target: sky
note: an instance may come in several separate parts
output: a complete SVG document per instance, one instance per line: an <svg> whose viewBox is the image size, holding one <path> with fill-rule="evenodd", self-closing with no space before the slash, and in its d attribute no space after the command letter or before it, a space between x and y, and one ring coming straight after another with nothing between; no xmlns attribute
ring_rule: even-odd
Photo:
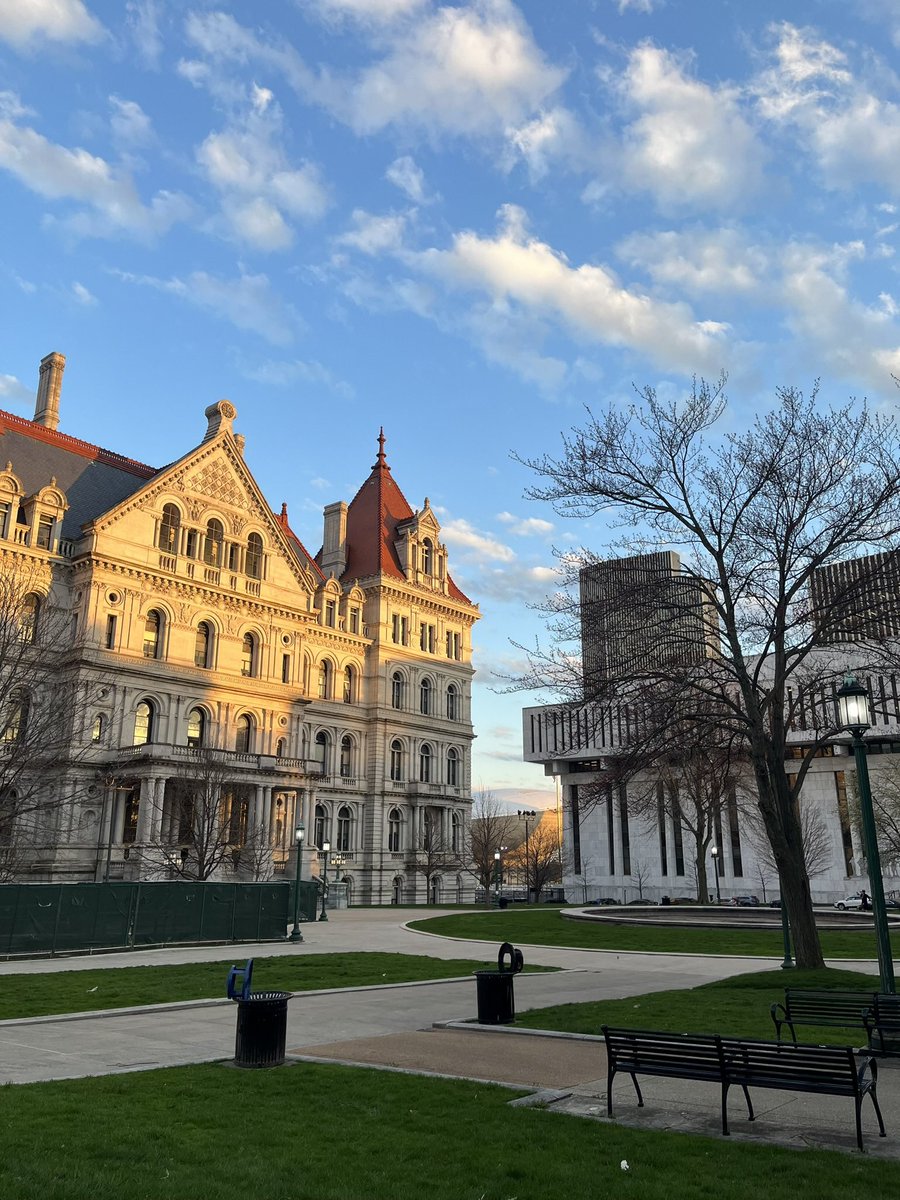
<svg viewBox="0 0 900 1200"><path fill-rule="evenodd" d="M0 0L0 408L31 417L39 358L54 349L67 355L60 430L158 466L202 439L205 406L225 396L236 405L248 463L276 512L286 500L292 526L313 553L320 546L322 506L353 496L373 465L381 425L394 477L415 509L428 497L441 523L453 577L482 610L475 634L473 785L510 802L539 806L554 802L553 781L521 760L521 708L536 698L502 690L543 627L535 607L556 585L554 548L606 544L603 521L566 521L524 495L534 480L519 459L559 450L561 434L584 421L586 408L630 403L635 385L680 394L694 375L729 374L730 420L737 428L771 403L777 385L813 386L838 404L853 395L892 408L900 366L900 284L896 254L900 221L900 8L895 0L458 0L281 0L280 4L158 0Z"/></svg>

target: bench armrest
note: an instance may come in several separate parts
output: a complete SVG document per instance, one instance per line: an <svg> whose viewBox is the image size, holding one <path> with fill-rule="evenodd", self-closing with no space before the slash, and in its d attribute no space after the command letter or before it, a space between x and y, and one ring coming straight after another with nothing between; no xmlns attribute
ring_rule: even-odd
<svg viewBox="0 0 900 1200"><path fill-rule="evenodd" d="M874 1057L866 1056L859 1064L857 1072L857 1077L861 1092L865 1091L867 1087L874 1086L877 1082L878 1066L877 1061ZM871 1077L871 1083L867 1083L866 1078L867 1072Z"/></svg>
<svg viewBox="0 0 900 1200"><path fill-rule="evenodd" d="M781 1042L781 1030L783 1025L787 1024L791 1032L792 1038L796 1043L796 1034L792 1023L784 1005L780 1003L773 1003L770 1010L771 1016L775 1025L777 1041Z"/></svg>

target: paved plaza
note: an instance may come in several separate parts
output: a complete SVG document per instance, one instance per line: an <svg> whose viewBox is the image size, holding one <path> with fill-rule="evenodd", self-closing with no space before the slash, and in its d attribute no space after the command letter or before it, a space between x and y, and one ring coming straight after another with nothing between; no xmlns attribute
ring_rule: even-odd
<svg viewBox="0 0 900 1200"><path fill-rule="evenodd" d="M446 981L299 993L289 1002L287 1042L290 1057L492 1081L531 1091L520 1103L540 1103L549 1110L606 1121L606 1063L602 1040L464 1025L475 1016L475 985L471 976ZM0 1083L27 1083L229 1059L234 1051L235 1008L222 997L143 1009L0 1022ZM405 922L425 915L422 911L385 908L333 912L328 922L305 924L303 944L188 947L1 964L0 975L158 964L367 951L389 951L443 958L494 959L497 942L462 941L426 935L405 928ZM556 972L519 975L514 983L518 1010L686 987L776 965L774 960L594 951L525 946L526 962L560 968ZM848 1099L756 1091L757 1119L748 1123L738 1089L729 1108L735 1137L789 1145L854 1150L853 1103ZM659 1127L719 1135L719 1098L717 1086L652 1079L641 1081L647 1107L638 1110L629 1079L619 1076L614 1087L615 1120L644 1128ZM889 1137L881 1140L869 1101L863 1107L867 1152L880 1157L900 1158L900 1067L882 1063L878 1087ZM258 967L254 983L261 988L279 988L277 962Z"/></svg>

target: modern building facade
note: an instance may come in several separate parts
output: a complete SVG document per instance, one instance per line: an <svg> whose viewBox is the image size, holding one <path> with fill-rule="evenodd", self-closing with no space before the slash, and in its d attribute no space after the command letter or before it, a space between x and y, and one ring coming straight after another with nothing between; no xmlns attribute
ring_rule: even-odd
<svg viewBox="0 0 900 1200"><path fill-rule="evenodd" d="M26 701L32 707L71 695L56 773L41 789L0 776L0 835L17 878L60 880L201 877L268 878L293 865L294 827L305 825L303 875L316 874L328 841L331 879L342 879L355 903L409 902L426 898L422 854L440 849L450 870L428 873L433 900L467 899L475 884L464 868L471 804L471 632L480 612L452 581L438 521L427 500L414 511L394 480L380 435L376 460L355 498L326 508L322 550L312 556L291 530L286 505L274 513L246 463L234 407L226 400L208 406L203 440L159 470L59 432L63 356L43 359L34 421L0 412L0 549L4 572L26 580L24 628L48 685ZM3 736L11 747L25 726L8 723ZM197 812L205 794L217 797L207 814Z"/></svg>

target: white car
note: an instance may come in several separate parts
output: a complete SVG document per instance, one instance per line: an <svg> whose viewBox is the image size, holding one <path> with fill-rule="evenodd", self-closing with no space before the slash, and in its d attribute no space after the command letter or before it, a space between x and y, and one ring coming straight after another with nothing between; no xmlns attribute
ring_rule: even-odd
<svg viewBox="0 0 900 1200"><path fill-rule="evenodd" d="M841 910L854 909L863 909L863 903L860 893L856 893L835 902L834 907Z"/></svg>

